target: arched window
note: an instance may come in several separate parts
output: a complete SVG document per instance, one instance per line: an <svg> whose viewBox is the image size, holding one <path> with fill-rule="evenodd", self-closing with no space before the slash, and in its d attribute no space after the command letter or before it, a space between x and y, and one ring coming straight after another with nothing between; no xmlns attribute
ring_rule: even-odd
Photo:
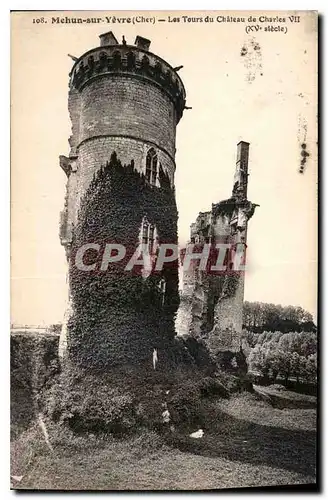
<svg viewBox="0 0 328 500"><path fill-rule="evenodd" d="M149 68L149 58L145 55L144 55L141 61L141 65L143 69L148 70Z"/></svg>
<svg viewBox="0 0 328 500"><path fill-rule="evenodd" d="M152 147L148 152L147 154L146 161L146 178L149 183L153 185L157 185L156 184L158 169L158 158L156 152Z"/></svg>
<svg viewBox="0 0 328 500"><path fill-rule="evenodd" d="M93 69L94 65L94 58L93 56L89 56L88 59L88 65L90 69Z"/></svg>
<svg viewBox="0 0 328 500"><path fill-rule="evenodd" d="M232 223L234 224L230 224L230 228L231 230L230 232L232 236L236 234L237 232L237 222Z"/></svg>
<svg viewBox="0 0 328 500"><path fill-rule="evenodd" d="M121 67L121 55L119 51L115 51L112 56L113 64L113 69L120 69Z"/></svg>
<svg viewBox="0 0 328 500"><path fill-rule="evenodd" d="M127 53L127 68L129 69L133 69L135 66L135 57L134 53L130 51L130 52Z"/></svg>
<svg viewBox="0 0 328 500"><path fill-rule="evenodd" d="M108 58L106 53L105 52L101 52L99 58L99 66L98 64L99 70L100 70L104 69L106 66Z"/></svg>
<svg viewBox="0 0 328 500"><path fill-rule="evenodd" d="M166 281L163 277L159 282L158 284L158 288L160 292L161 296L161 301L163 307L165 301L166 285Z"/></svg>
<svg viewBox="0 0 328 500"><path fill-rule="evenodd" d="M149 223L147 219L148 218L144 218L142 224L142 245L146 248L147 248L149 253L152 253L154 242L154 233L155 229L154 225Z"/></svg>

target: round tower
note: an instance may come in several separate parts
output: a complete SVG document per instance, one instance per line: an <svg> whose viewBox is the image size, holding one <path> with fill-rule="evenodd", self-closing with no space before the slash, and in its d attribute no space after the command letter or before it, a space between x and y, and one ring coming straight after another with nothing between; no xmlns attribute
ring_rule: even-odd
<svg viewBox="0 0 328 500"><path fill-rule="evenodd" d="M69 299L67 316L68 328L64 325L61 346L64 350L67 335L73 349L87 361L96 351L102 365L147 360L156 352L165 351L165 337L170 342L174 334L174 316L177 308L178 286L178 269L164 269L160 275L150 276L146 271L139 277L133 278L127 273L117 275L117 269L91 275L76 268L74 261L77 249L92 241L102 248L107 238L117 239L125 245L128 254L137 245L143 245L150 257L162 242L177 243L177 214L174 191L176 127L185 109L185 90L177 71L161 58L149 52L150 41L137 35L135 45L119 44L112 32L100 35L100 46L88 51L76 60L70 73L68 105L72 126L69 157L60 156L60 164L68 178L65 206L61 216L60 239L65 247L69 264Z"/></svg>
<svg viewBox="0 0 328 500"><path fill-rule="evenodd" d="M113 33L100 34L100 46L88 51L76 60L70 74L68 107L72 124L72 134L69 140L71 149L68 159L61 157L61 165L69 176L72 172L74 179L69 180L71 204L68 208L69 214L68 218L74 222L81 198L89 185L96 170L108 161L111 153L115 151L123 164L128 164L133 159L136 170L145 174L148 166L155 161L168 174L172 187L174 183L176 126L182 115L185 105L185 90L177 71L159 56L149 52L150 41L137 35L134 45L127 45L123 36L123 43L119 44ZM149 180L154 184L158 183L158 167Z"/></svg>

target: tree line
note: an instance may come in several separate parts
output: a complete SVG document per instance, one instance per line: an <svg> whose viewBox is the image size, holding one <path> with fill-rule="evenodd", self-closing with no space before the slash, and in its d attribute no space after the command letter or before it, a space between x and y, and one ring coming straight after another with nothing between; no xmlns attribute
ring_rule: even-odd
<svg viewBox="0 0 328 500"><path fill-rule="evenodd" d="M311 314L299 306L283 306L270 303L254 302L245 301L243 308L243 329L257 333L266 332L274 332L278 331L283 333L292 332L316 332L316 328Z"/></svg>
<svg viewBox="0 0 328 500"><path fill-rule="evenodd" d="M317 379L317 336L315 332L291 332L287 333L279 332L268 332L256 333L244 330L244 341L246 350L248 355L247 359L249 372L261 376L268 382L275 383L278 377L283 378L286 385L289 380L295 379L296 383L305 382L316 383Z"/></svg>

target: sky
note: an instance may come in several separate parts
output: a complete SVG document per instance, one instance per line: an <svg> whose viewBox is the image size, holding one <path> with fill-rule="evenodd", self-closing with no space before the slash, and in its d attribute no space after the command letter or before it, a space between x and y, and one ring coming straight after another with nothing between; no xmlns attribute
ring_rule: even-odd
<svg viewBox="0 0 328 500"><path fill-rule="evenodd" d="M300 12L300 23L270 21L256 24L263 28L257 32L246 33L247 23L215 22L217 15L248 17L250 12L138 13L145 17L155 17L155 23L51 24L52 17L137 16L136 12L116 12L93 13L73 12L12 13L11 114L11 319L16 324L45 325L62 321L67 297L65 249L59 243L59 213L64 203L66 176L59 166L58 156L69 152L70 124L67 107L68 75L73 63L67 53L78 57L88 50L99 45L99 34L112 30L119 41L124 34L128 44L133 44L137 34L151 40L150 50L174 66L184 65L179 72L186 89L188 106L177 128L176 176L175 180L179 219L179 242L182 246L189 239L189 227L200 211L210 210L212 204L229 197L232 189L237 144L241 139L250 143L248 196L251 201L260 205L248 225L248 266L245 283L245 299L287 305L300 305L316 317L317 257L317 40L315 16L310 12ZM182 15L193 17L213 17L213 22L183 22ZM309 154L303 174L299 173L303 142ZM261 15L287 17L296 13L252 12L257 18ZM270 26L287 27L287 32L263 30ZM180 17L180 22L167 22L169 17ZM157 22L162 17L167 19L165 23ZM45 22L32 22L43 17Z"/></svg>

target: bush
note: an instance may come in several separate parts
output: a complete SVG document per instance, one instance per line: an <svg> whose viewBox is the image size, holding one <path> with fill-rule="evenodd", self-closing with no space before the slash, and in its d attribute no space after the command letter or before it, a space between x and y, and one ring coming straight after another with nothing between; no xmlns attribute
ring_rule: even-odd
<svg viewBox="0 0 328 500"><path fill-rule="evenodd" d="M215 377L205 376L193 368L193 372L180 368L162 372L150 370L147 366L133 369L125 366L105 372L96 372L84 371L73 365L67 364L47 394L46 416L56 422L64 424L77 433L111 434L120 435L129 434L143 428L158 432L164 431L173 426L183 428L203 424L207 407L213 398L228 398L230 391L227 383L232 377L238 381L237 377L217 373ZM169 411L169 420L165 421L163 413Z"/></svg>
<svg viewBox="0 0 328 500"><path fill-rule="evenodd" d="M105 373L85 373L75 368L66 367L49 390L47 395L46 416L60 424L66 425L76 433L93 433L97 435L102 433L120 435L131 433L141 428L147 428L157 432L167 429L172 425L176 427L182 426L201 425L204 419L204 408L207 399L215 396L228 397L228 391L218 378L202 377L196 374L186 377L186 373L174 372L167 373L153 372L145 372L123 373L116 370ZM169 410L169 421L164 423L163 414L165 410Z"/></svg>
<svg viewBox="0 0 328 500"><path fill-rule="evenodd" d="M58 355L58 343L59 339L58 335L51 334L27 333L11 334L10 343L11 355L10 359L11 419L11 434L14 436L27 427L33 421L36 412L41 410L43 406L43 399L42 394L43 390L51 384L56 374L59 370Z"/></svg>
<svg viewBox="0 0 328 500"><path fill-rule="evenodd" d="M202 415L201 408L202 404L200 387L198 383L193 381L188 381L179 386L173 393L168 402L168 408L172 418L172 422L177 425L187 426L195 424L200 424L202 420Z"/></svg>
<svg viewBox="0 0 328 500"><path fill-rule="evenodd" d="M223 398L225 398L229 397L229 392L225 386L218 380L214 378L210 377L205 377L200 383L200 388L201 396L204 397L208 397L219 396Z"/></svg>
<svg viewBox="0 0 328 500"><path fill-rule="evenodd" d="M86 374L80 378L73 373L64 372L59 378L58 382L51 388L48 398L47 413L54 421L66 424L76 432L85 432L122 434L129 431L136 426L137 418L135 411L134 397L128 391L122 391L119 387L109 384L107 378Z"/></svg>
<svg viewBox="0 0 328 500"><path fill-rule="evenodd" d="M100 373L85 372L75 367L66 366L54 385L50 389L47 396L47 416L56 422L66 424L77 433L91 432L97 434L102 433L120 435L132 432L143 427L157 431L163 428L163 420L162 413L167 407L168 401L176 391L180 374L167 374L156 371L143 370L141 367L137 370L131 372L114 369L110 372ZM191 402L185 401L187 407ZM197 411L193 408L192 412ZM180 421L180 417L176 420Z"/></svg>
<svg viewBox="0 0 328 500"><path fill-rule="evenodd" d="M268 386L268 388L278 391L286 391L286 387L284 385L280 384L272 384Z"/></svg>

